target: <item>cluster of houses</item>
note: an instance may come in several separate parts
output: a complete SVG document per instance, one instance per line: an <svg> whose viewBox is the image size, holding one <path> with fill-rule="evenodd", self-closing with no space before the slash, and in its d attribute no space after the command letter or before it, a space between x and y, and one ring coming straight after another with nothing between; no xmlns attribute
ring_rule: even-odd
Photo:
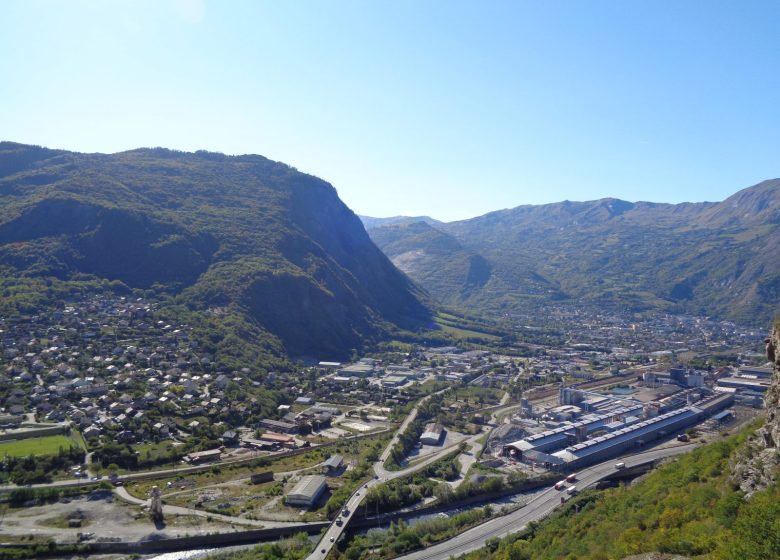
<svg viewBox="0 0 780 560"><path fill-rule="evenodd" d="M686 352L707 353L725 350L741 350L748 355L756 354L760 343L766 335L766 326L754 327L698 316L658 313L639 315L628 312L620 314L600 308L568 304L550 305L544 314L536 313L518 318L517 330L528 334L556 332L560 339L554 344L545 344L547 352L554 346L560 353L592 357L606 353L615 358L635 358L645 355L657 358ZM531 349L539 347L527 345Z"/></svg>
<svg viewBox="0 0 780 560"><path fill-rule="evenodd" d="M0 393L0 427L12 427L31 414L37 421L74 424L87 439L106 436L119 443L154 441L197 433L205 425L224 423L223 441L227 446L242 443L261 449L282 449L297 446L296 438L330 428L340 409L316 404L324 402L361 407L371 405L388 411L415 398L414 384L431 380L483 387L504 387L513 381L535 386L568 378L591 380L597 371L623 372L660 358L668 352L672 355L727 345L743 345L746 356L760 345L761 333L726 323L697 318L660 315L639 323L608 315L593 317L578 316L566 330L567 344L522 358L455 347L425 348L385 362L367 357L350 364L327 362L293 372L271 372L256 376L248 369L227 372L216 367L213 356L200 348L187 325L166 322L154 303L140 299L96 295L54 311L23 317L0 317ZM765 372L716 373L719 387L758 402L765 385ZM268 387L290 396L288 402L270 410L262 407L255 396ZM387 420L388 413L369 412L363 420ZM705 377L686 376L686 383L702 385ZM239 437L238 428L248 428L254 435Z"/></svg>
<svg viewBox="0 0 780 560"><path fill-rule="evenodd" d="M79 428L87 439L109 433L114 441L125 443L175 437L180 430L197 431L204 418L213 419L230 414L238 418L251 416L254 400L250 390L260 384L250 379L250 371L217 371L212 356L199 350L186 325L172 324L157 318L155 305L139 299L96 296L53 312L28 317L0 318L0 382L8 393L0 413L11 418L34 414L38 421L71 423Z"/></svg>

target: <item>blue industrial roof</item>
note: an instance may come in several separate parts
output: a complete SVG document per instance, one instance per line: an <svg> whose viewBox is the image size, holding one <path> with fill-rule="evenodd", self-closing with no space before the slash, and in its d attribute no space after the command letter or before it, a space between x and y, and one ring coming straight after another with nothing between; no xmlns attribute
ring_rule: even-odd
<svg viewBox="0 0 780 560"><path fill-rule="evenodd" d="M729 393L714 396L703 400L696 403L696 407L706 411L710 411L721 407L733 402L733 395Z"/></svg>
<svg viewBox="0 0 780 560"><path fill-rule="evenodd" d="M596 415L591 415L589 420L582 420L571 423L567 423L559 427L537 434L529 436L519 441L508 444L510 446L531 448L539 446L549 442L566 439L566 433L580 427L591 428L600 427L612 420L615 416L623 414L630 414L639 411L643 407L637 406L635 407L623 407L613 411L608 414ZM525 441L525 445L520 444Z"/></svg>
<svg viewBox="0 0 780 560"><path fill-rule="evenodd" d="M660 431L665 427L675 423L701 414L701 410L694 407L686 407L639 423L582 443L568 447L559 453L570 456L570 460L579 459L593 454L602 450L622 444L629 440L638 438L649 433Z"/></svg>
<svg viewBox="0 0 780 560"><path fill-rule="evenodd" d="M733 415L732 411L730 410L725 410L713 416L712 418L719 421L727 418Z"/></svg>

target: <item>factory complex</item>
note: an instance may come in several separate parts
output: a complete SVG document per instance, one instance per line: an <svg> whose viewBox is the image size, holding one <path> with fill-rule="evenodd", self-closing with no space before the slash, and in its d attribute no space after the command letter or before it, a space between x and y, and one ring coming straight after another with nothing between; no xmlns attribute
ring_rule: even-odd
<svg viewBox="0 0 780 560"><path fill-rule="evenodd" d="M619 388L608 394L597 393L570 387L561 387L559 394L559 405L545 410L543 414L535 414L530 406L524 407L523 418L514 419L527 435L521 439L505 443L499 447L501 455L511 461L554 470L569 471L604 461L621 454L638 450L654 441L682 434L685 430L710 418L720 421L729 418L731 414L717 414L736 402L734 393L684 385L665 384L659 387L652 386ZM560 424L544 431L535 431L537 426ZM562 418L576 418L561 422Z"/></svg>

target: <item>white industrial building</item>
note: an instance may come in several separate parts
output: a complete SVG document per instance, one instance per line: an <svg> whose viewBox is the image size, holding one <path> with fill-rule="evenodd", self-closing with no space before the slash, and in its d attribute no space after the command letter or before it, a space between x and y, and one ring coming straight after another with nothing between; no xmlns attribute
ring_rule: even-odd
<svg viewBox="0 0 780 560"><path fill-rule="evenodd" d="M287 496L285 500L288 505L308 507L313 506L327 489L326 477L317 475L309 475L303 477Z"/></svg>
<svg viewBox="0 0 780 560"><path fill-rule="evenodd" d="M420 443L427 445L439 445L443 438L444 430L443 426L439 423L430 423L425 426L425 428L420 438Z"/></svg>
<svg viewBox="0 0 780 560"><path fill-rule="evenodd" d="M375 369L373 363L357 362L359 363L352 364L340 369L338 372L339 376L344 377L358 377L362 378L371 377L374 375Z"/></svg>

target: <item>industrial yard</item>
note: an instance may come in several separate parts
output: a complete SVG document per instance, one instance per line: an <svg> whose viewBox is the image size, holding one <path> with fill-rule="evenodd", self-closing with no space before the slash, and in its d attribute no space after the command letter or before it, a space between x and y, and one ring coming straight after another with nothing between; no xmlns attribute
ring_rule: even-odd
<svg viewBox="0 0 780 560"><path fill-rule="evenodd" d="M634 453L665 440L689 441L692 434L707 435L710 439L729 426L742 424L755 416L756 408L749 406L754 402L756 387L763 379L756 379L756 373L765 374L764 368L748 367L732 377L708 379L704 372L689 371L673 368L665 372L653 371L638 375L629 382L621 381L595 389L579 388L575 385L559 389L557 401L552 403L547 399L542 406L525 399L521 401L520 410L504 419L503 424L493 432L482 464L509 472L519 470L531 476L547 471L569 472L628 453Z"/></svg>

